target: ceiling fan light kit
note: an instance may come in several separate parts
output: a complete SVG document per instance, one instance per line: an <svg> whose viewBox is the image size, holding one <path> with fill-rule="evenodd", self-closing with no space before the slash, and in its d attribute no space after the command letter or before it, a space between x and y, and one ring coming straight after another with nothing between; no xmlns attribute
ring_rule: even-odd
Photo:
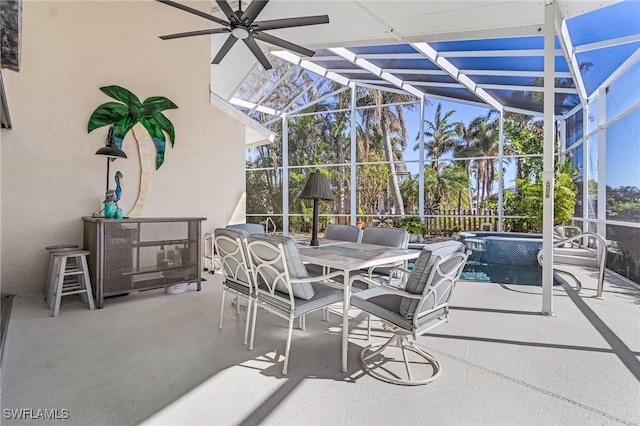
<svg viewBox="0 0 640 426"><path fill-rule="evenodd" d="M172 0L155 0L159 2L196 15L224 26L224 28L216 28L179 33L160 36L161 39L165 40L195 36L229 33L226 41L213 59L212 64L219 64L233 46L237 40L242 40L261 64L266 71L273 68L255 40L259 40L295 52L304 56L313 56L315 52L298 45L266 33L264 31L278 29L330 23L328 15L321 15L278 19L262 21L256 21L257 17L267 4L269 0L253 0L243 12L239 1L239 10L234 11L226 0L216 0L216 2L228 20L224 20L215 16L176 2Z"/></svg>

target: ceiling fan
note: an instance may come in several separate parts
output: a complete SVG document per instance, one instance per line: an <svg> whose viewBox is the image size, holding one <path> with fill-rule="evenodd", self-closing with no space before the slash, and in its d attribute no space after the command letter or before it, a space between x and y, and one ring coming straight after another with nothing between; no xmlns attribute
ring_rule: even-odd
<svg viewBox="0 0 640 426"><path fill-rule="evenodd" d="M322 15L259 21L254 21L270 0L253 0L244 11L240 10L243 2L239 1L239 9L235 12L226 0L216 0L216 2L229 21L226 21L215 16L170 0L156 0L159 2L199 16L224 26L224 28L214 28L159 36L164 40L203 35L230 33L226 41L213 59L212 64L219 64L238 39L242 40L261 64L266 71L273 67L255 41L255 39L290 50L305 56L313 56L315 52L298 45L266 33L263 31L285 28L329 23L329 15Z"/></svg>

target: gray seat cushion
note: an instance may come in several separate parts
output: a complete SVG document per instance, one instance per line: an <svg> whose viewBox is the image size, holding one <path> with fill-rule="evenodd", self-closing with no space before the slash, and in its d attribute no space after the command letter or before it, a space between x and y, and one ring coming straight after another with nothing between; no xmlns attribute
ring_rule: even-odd
<svg viewBox="0 0 640 426"><path fill-rule="evenodd" d="M361 243L366 244L370 244L401 248L407 248L409 240L409 233L403 229L388 227L367 227L363 230Z"/></svg>
<svg viewBox="0 0 640 426"><path fill-rule="evenodd" d="M444 241L438 243L426 244L415 263L411 274L408 279L405 287L405 291L415 294L422 294L427 284L428 279L432 269L438 256L445 257L457 252L464 253L465 247L462 243L455 241ZM417 299L403 298L400 308L399 313L407 319L412 319L419 302Z"/></svg>
<svg viewBox="0 0 640 426"><path fill-rule="evenodd" d="M373 288L352 294L351 304L385 321L398 326L406 330L413 331L415 328L412 320L407 318L400 313L401 304L404 297L386 292L382 288ZM442 308L418 319L417 328L434 319L440 318L445 313L445 309Z"/></svg>
<svg viewBox="0 0 640 426"><path fill-rule="evenodd" d="M358 242L360 238L361 229L355 226L351 225L328 224L325 230L324 238L334 240L346 241L353 242Z"/></svg>
<svg viewBox="0 0 640 426"><path fill-rule="evenodd" d="M321 283L308 283L313 287L314 295L311 299L303 299L295 297L295 304L294 315L296 316L305 314L335 303L342 301L344 296L342 290L330 287ZM273 306L278 308L283 311L289 313L291 310L290 303L285 302L266 293L262 292L258 294L258 299L268 303ZM286 299L290 298L287 294L276 290L275 294Z"/></svg>
<svg viewBox="0 0 640 426"><path fill-rule="evenodd" d="M284 249L288 272L291 279L301 279L308 278L309 276L298 249L293 239L284 236L280 236L263 234L254 234L249 236L249 242L258 241L265 241L275 245L282 244ZM292 289L294 297L307 300L313 298L314 294L314 289L310 282L308 283L292 283ZM278 284L277 289L282 292L288 294L288 291L284 285Z"/></svg>
<svg viewBox="0 0 640 426"><path fill-rule="evenodd" d="M227 225L227 229L234 229L241 230L247 233L247 236L253 234L264 234L265 232L263 224L245 223L243 224L235 224Z"/></svg>

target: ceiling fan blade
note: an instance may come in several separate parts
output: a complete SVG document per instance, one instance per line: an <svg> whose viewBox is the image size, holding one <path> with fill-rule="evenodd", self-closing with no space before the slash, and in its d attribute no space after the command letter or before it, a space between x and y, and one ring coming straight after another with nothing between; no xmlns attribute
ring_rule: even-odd
<svg viewBox="0 0 640 426"><path fill-rule="evenodd" d="M205 35L209 35L216 34L227 33L231 31L227 28L216 28L214 29L198 30L194 31L178 33L160 36L159 37L160 39L165 40L187 37Z"/></svg>
<svg viewBox="0 0 640 426"><path fill-rule="evenodd" d="M242 15L241 20L247 20L250 25L265 7L269 0L253 0L249 5Z"/></svg>
<svg viewBox="0 0 640 426"><path fill-rule="evenodd" d="M234 12L232 8L226 0L216 0L216 4L217 3L221 10L229 20L230 22L232 19L232 17L237 17L236 13Z"/></svg>
<svg viewBox="0 0 640 426"><path fill-rule="evenodd" d="M316 16L309 16L305 17L289 18L270 20L255 22L254 24L259 31L301 26L324 24L329 23L329 19L328 15L318 15Z"/></svg>
<svg viewBox="0 0 640 426"><path fill-rule="evenodd" d="M262 65L265 70L269 70L272 69L272 66L266 57L253 38L250 37L242 40Z"/></svg>
<svg viewBox="0 0 640 426"><path fill-rule="evenodd" d="M305 56L314 56L315 52L298 45L279 38L265 33L261 32L259 33L254 33L253 36L255 38L265 42L271 44L281 47L285 49L290 50Z"/></svg>
<svg viewBox="0 0 640 426"><path fill-rule="evenodd" d="M233 36L234 35L229 35L229 36L212 61L211 64L219 64L236 42L238 39Z"/></svg>
<svg viewBox="0 0 640 426"><path fill-rule="evenodd" d="M159 2L199 16L225 26L231 25L228 22L214 16L201 11L181 4L170 0L155 0Z"/></svg>

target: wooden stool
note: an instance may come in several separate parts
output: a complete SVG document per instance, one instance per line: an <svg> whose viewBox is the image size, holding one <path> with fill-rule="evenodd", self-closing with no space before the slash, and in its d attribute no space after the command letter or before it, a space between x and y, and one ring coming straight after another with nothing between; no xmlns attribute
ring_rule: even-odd
<svg viewBox="0 0 640 426"><path fill-rule="evenodd" d="M76 245L55 245L46 247L46 250L50 253L49 260L47 279L43 292L44 298L46 302L49 302L55 286L52 282L54 278L53 274L54 268L54 258L53 254L64 251L77 250L80 248Z"/></svg>
<svg viewBox="0 0 640 426"><path fill-rule="evenodd" d="M50 298L50 307L53 311L53 316L56 317L59 313L61 301L61 297L74 294L86 295L90 310L94 310L94 303L86 258L90 252L86 250L71 250L60 251L52 254L54 266L52 285L53 291ZM77 280L64 280L68 277L75 277Z"/></svg>

